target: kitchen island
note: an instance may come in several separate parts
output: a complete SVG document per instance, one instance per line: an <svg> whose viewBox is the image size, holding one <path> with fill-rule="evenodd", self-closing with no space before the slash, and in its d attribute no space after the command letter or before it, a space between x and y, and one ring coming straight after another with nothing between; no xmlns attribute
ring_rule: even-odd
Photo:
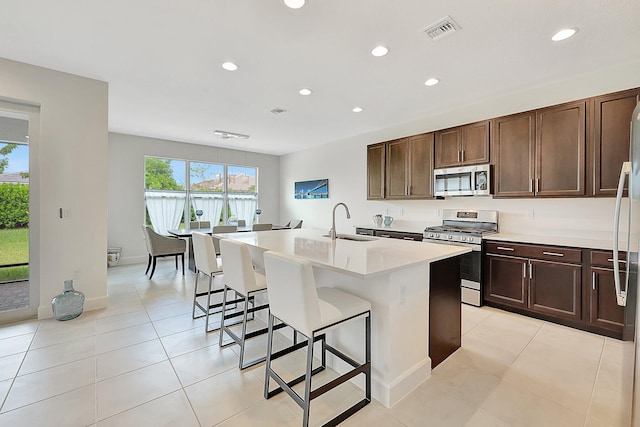
<svg viewBox="0 0 640 427"><path fill-rule="evenodd" d="M312 265L317 285L334 287L367 299L372 305L372 393L374 398L389 408L431 375L432 357L440 362L460 346L460 309L459 256L471 250L465 247L351 235L332 240L320 231L309 229L298 229L244 233L219 234L215 237L232 239L248 244L258 263L262 251L271 250L308 259ZM358 358L362 356L362 326L354 324L328 334L328 338L333 344Z"/></svg>

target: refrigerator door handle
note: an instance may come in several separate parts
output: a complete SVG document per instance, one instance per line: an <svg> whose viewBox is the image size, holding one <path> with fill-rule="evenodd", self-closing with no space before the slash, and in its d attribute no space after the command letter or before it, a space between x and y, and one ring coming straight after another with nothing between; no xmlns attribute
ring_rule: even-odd
<svg viewBox="0 0 640 427"><path fill-rule="evenodd" d="M619 233L620 211L622 197L626 176L630 174L631 170L631 162L624 162L620 174L616 198L614 221L613 244L613 253L614 279L617 302L619 306L626 306L626 289L621 291L619 258ZM626 284L627 279L625 279Z"/></svg>

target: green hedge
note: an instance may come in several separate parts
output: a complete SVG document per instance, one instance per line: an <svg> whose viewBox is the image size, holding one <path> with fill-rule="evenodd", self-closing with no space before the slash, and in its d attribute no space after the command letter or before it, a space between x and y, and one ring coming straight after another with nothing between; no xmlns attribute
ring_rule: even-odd
<svg viewBox="0 0 640 427"><path fill-rule="evenodd" d="M29 218L29 186L24 184L14 184L2 183L0 186L0 228L15 228L28 226Z"/></svg>

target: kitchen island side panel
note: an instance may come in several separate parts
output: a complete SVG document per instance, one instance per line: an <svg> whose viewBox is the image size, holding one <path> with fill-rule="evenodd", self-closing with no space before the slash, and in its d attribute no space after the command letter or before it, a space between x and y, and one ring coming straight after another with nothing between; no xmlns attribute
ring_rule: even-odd
<svg viewBox="0 0 640 427"><path fill-rule="evenodd" d="M460 279L460 256L430 263L429 344L429 353L433 369L461 346L461 302Z"/></svg>

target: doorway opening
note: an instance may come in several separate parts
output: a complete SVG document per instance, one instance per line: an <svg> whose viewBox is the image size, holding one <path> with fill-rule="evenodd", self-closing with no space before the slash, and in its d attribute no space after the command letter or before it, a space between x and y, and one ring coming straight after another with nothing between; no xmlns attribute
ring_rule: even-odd
<svg viewBox="0 0 640 427"><path fill-rule="evenodd" d="M16 104L0 102L0 323L32 317L37 313L39 287L30 278L30 264L32 249L30 227L30 204L32 188L30 181L30 151L32 139L37 139L37 130L29 129L34 126L33 119L37 120L37 108Z"/></svg>

